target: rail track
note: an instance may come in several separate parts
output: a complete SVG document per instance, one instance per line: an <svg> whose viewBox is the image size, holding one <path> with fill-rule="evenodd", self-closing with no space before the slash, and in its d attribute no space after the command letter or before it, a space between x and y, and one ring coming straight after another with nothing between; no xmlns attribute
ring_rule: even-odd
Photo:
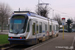
<svg viewBox="0 0 75 50"><path fill-rule="evenodd" d="M32 46L22 45L9 45L1 47L1 49L0 50L24 50L24 49Z"/></svg>
<svg viewBox="0 0 75 50"><path fill-rule="evenodd" d="M0 50L25 50L25 49L36 45L38 44L28 46L26 45L14 45L6 44L8 45L3 45ZM42 43L44 42L39 42L39 44ZM52 37L49 39L54 39ZM48 40L44 41L45 42Z"/></svg>
<svg viewBox="0 0 75 50"><path fill-rule="evenodd" d="M17 45L9 45L11 44L2 46L0 50L8 50L13 47Z"/></svg>

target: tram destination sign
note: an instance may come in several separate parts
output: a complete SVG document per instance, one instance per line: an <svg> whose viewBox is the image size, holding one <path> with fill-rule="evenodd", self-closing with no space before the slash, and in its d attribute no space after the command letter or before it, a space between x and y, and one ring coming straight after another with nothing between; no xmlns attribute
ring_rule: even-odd
<svg viewBox="0 0 75 50"><path fill-rule="evenodd" d="M25 16L20 15L17 15L13 16L13 18L25 18Z"/></svg>

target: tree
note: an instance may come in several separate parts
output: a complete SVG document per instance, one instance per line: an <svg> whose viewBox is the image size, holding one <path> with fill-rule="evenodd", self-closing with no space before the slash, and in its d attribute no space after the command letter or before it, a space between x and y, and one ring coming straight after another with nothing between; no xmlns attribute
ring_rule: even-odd
<svg viewBox="0 0 75 50"><path fill-rule="evenodd" d="M1 32L3 32L3 26L6 22L6 25L8 23L8 19L12 13L10 12L12 12L11 9L8 4L0 3L0 22L1 28Z"/></svg>
<svg viewBox="0 0 75 50"><path fill-rule="evenodd" d="M71 26L72 20L68 19L66 23L67 23L68 27L68 32L72 32L72 30Z"/></svg>
<svg viewBox="0 0 75 50"><path fill-rule="evenodd" d="M53 19L59 22L58 23L60 26L62 23L61 18L59 14L56 14L54 18L53 16Z"/></svg>
<svg viewBox="0 0 75 50"><path fill-rule="evenodd" d="M62 24L61 18L59 14L56 14L55 17L52 18L57 21L58 21L59 27L59 29L61 24Z"/></svg>
<svg viewBox="0 0 75 50"><path fill-rule="evenodd" d="M47 4L45 7L41 5L41 6L38 5L36 10L35 11L37 14L45 17L48 17L49 11L48 7L47 9Z"/></svg>

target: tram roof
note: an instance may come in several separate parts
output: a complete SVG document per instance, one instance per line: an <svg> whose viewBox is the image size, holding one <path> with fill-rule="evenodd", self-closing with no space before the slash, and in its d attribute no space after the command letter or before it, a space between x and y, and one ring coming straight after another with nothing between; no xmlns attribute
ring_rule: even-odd
<svg viewBox="0 0 75 50"><path fill-rule="evenodd" d="M54 20L43 16L38 15L35 13L28 11L14 11L14 14L27 14L28 16L32 16L44 19L48 20L47 19L51 20L55 22L58 22Z"/></svg>
<svg viewBox="0 0 75 50"><path fill-rule="evenodd" d="M47 19L49 19L43 16L38 15L35 13L28 11L14 11L14 14L27 14L28 16L32 16L42 18Z"/></svg>

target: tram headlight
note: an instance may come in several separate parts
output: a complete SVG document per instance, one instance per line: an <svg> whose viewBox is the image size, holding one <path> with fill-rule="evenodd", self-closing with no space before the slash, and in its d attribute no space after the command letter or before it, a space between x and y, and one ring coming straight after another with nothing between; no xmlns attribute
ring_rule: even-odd
<svg viewBox="0 0 75 50"><path fill-rule="evenodd" d="M20 39L25 39L27 38L23 35L20 35Z"/></svg>
<svg viewBox="0 0 75 50"><path fill-rule="evenodd" d="M13 38L12 36L11 39Z"/></svg>
<svg viewBox="0 0 75 50"><path fill-rule="evenodd" d="M22 39L22 37L19 38Z"/></svg>

